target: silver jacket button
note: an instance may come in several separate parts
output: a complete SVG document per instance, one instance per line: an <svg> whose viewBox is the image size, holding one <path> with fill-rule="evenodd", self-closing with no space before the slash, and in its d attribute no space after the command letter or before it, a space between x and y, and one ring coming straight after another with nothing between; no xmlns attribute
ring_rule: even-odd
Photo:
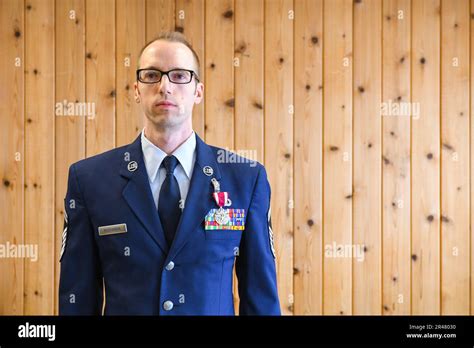
<svg viewBox="0 0 474 348"><path fill-rule="evenodd" d="M175 264L173 263L175 262L171 261L166 265L166 270L171 271L173 269L174 269Z"/></svg>
<svg viewBox="0 0 474 348"><path fill-rule="evenodd" d="M165 301L163 305L164 310L168 311L172 310L173 306L174 306L173 302L168 300L169 301Z"/></svg>

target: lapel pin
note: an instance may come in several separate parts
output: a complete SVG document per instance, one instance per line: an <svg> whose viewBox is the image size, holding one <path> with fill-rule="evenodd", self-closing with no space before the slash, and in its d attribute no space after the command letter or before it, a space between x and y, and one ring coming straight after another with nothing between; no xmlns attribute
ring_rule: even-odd
<svg viewBox="0 0 474 348"><path fill-rule="evenodd" d="M203 169L203 173L208 176L209 176L213 175L213 171L212 167L208 166L205 166Z"/></svg>
<svg viewBox="0 0 474 348"><path fill-rule="evenodd" d="M130 172L134 172L138 167L138 165L136 161L131 161L130 163L129 161L127 168Z"/></svg>

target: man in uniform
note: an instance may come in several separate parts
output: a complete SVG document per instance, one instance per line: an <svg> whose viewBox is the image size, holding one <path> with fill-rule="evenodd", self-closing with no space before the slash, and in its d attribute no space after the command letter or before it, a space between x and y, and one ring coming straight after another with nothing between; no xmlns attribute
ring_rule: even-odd
<svg viewBox="0 0 474 348"><path fill-rule="evenodd" d="M280 315L275 266L275 255L270 217L270 188L264 166L235 156L231 164L221 160L230 158L225 150L206 145L192 129L192 109L203 99L204 85L199 79L199 58L182 34L173 32L163 34L145 46L140 55L136 81L134 85L136 102L140 104L144 114L144 129L133 143L71 164L65 201L65 219L60 260L59 315L223 315L234 315L233 294L233 269L235 261L240 301L239 313L243 315Z"/></svg>

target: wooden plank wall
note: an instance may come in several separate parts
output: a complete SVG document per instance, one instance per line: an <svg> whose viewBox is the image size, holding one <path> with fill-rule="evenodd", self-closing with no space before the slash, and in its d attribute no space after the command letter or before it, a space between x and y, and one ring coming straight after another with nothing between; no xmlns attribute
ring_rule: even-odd
<svg viewBox="0 0 474 348"><path fill-rule="evenodd" d="M163 30L177 30L186 34L201 58L201 77L205 84L205 102L194 109L193 127L208 143L245 153L265 164L272 188L272 217L276 243L278 282L282 312L286 315L325 314L329 315L474 314L474 242L471 227L474 217L474 179L472 106L474 102L472 61L474 57L474 0L27 0L0 0L0 245L38 245L38 261L26 258L0 257L0 314L57 314L58 259L63 222L67 169L72 162L133 141L144 123L132 96L138 52L144 44ZM96 115L58 115L58 106L64 102L92 103Z"/></svg>
<svg viewBox="0 0 474 348"><path fill-rule="evenodd" d="M382 219L383 223L382 236L382 261L383 313L406 314L410 312L410 274L411 270L410 251L410 230L411 208L410 184L411 180L410 151L411 118L393 113L389 113L382 120L382 157L383 161L382 174ZM402 103L410 103L410 76L411 72L410 55L410 38L411 12L409 0L384 0L383 9L384 18L382 39L383 65L382 100Z"/></svg>

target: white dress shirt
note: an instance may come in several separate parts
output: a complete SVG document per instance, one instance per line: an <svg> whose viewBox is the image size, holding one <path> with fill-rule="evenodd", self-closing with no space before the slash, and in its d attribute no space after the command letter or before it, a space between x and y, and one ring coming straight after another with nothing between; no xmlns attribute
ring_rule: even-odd
<svg viewBox="0 0 474 348"><path fill-rule="evenodd" d="M144 130L141 131L141 143L143 155L151 189L156 207L158 207L159 194L162 184L166 177L166 169L160 165L167 154L145 137ZM179 187L182 201L185 201L188 193L193 170L196 158L196 143L195 132L193 131L189 138L175 150L172 154L177 158L179 162L174 171L174 176L176 177Z"/></svg>

